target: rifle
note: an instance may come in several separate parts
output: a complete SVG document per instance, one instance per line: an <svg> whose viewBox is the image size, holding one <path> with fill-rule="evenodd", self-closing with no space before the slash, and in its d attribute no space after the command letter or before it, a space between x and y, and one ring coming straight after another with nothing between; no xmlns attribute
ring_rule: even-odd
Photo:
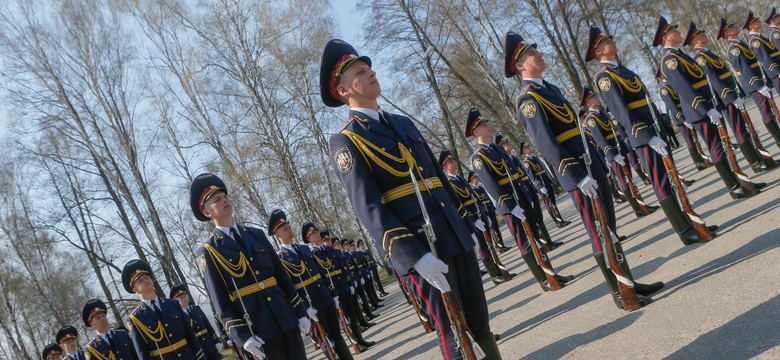
<svg viewBox="0 0 780 360"><path fill-rule="evenodd" d="M326 331L324 329L321 322L312 320L315 326L312 328L309 335L314 338L328 359L337 359L331 342ZM306 288L300 275L302 271L297 277L304 291L305 297L310 306L312 304L310 296ZM310 279L313 276L302 260L301 266L309 275ZM287 270L291 277L294 276L289 269ZM287 267L283 259L283 264L287 269Z"/></svg>
<svg viewBox="0 0 780 360"><path fill-rule="evenodd" d="M433 332L433 329L428 318L422 311L416 298L409 288L402 282L394 268L393 272L400 286L402 291L406 294L418 317L427 334Z"/></svg>
<svg viewBox="0 0 780 360"><path fill-rule="evenodd" d="M706 167L711 167L712 163L710 159L708 154L704 152L698 139L698 137L697 133L694 129L690 129L689 133L691 134L692 140L697 151L703 159L704 161L703 165Z"/></svg>
<svg viewBox="0 0 780 360"><path fill-rule="evenodd" d="M601 242L604 250L606 262L616 278L624 309L630 311L641 308L642 306L634 289L634 283L623 271L620 267L615 246L615 240L611 234L603 204L597 193L590 200L594 215L595 234ZM590 154L587 140L583 126L580 121L576 121L585 152L582 156L589 176L593 178L591 167L592 162Z"/></svg>
<svg viewBox="0 0 780 360"><path fill-rule="evenodd" d="M774 95L772 92L772 88L768 87L770 93L770 97L766 97L773 111L775 121L780 122L780 111L774 99ZM765 84L771 84L768 79L767 74L764 67L761 63L761 61L757 60L757 64L759 64L760 71L762 74L762 79Z"/></svg>
<svg viewBox="0 0 780 360"><path fill-rule="evenodd" d="M490 254L496 266L499 270L504 280L508 281L513 279L513 276L508 272L506 268L501 261L496 251L494 246L497 242L493 236L495 235L492 228L492 224L485 223L486 230L482 232L484 237L485 237ZM482 219L483 215L481 210L479 207L479 203L473 195L470 189L469 193L471 197L475 202L474 204L477 210L478 218Z"/></svg>
<svg viewBox="0 0 780 360"><path fill-rule="evenodd" d="M564 220L560 217L560 213L557 208L552 202L548 194L542 194L542 198L546 208L547 208L550 215L556 222L562 221Z"/></svg>
<svg viewBox="0 0 780 360"><path fill-rule="evenodd" d="M737 177L740 185L746 192L752 193L756 192L756 188L750 181L746 174L742 172L737 161L732 147L730 141L726 127L724 122L725 114L721 113L721 119L719 120L717 125L719 134L724 148L726 148L728 159L733 171ZM714 109L717 109L718 101L713 87L706 72L704 72L708 82L708 86L711 92L711 98L710 100Z"/></svg>
<svg viewBox="0 0 780 360"><path fill-rule="evenodd" d="M708 241L714 239L714 235L707 227L704 221L693 209L689 201L684 187L680 180L676 167L671 157L668 154L662 157L665 168L675 190L683 211L687 214L691 221L693 227L702 241ZM646 100L654 122L657 122L654 105L648 94L645 93Z"/></svg>
<svg viewBox="0 0 780 360"><path fill-rule="evenodd" d="M339 322L352 346L356 354L361 354L360 348L354 339L352 335L342 308L340 304L337 307L339 318ZM329 267L322 266L325 270L331 286L331 288L335 288L331 275L330 271L330 267L333 267L333 260L330 260L331 264ZM320 261L317 257L318 263Z"/></svg>
<svg viewBox="0 0 780 360"><path fill-rule="evenodd" d="M235 291L239 300L239 302L243 311L243 318L247 327L249 328L251 336L254 338L256 336L253 330L253 324L247 310L245 305L241 294L233 276L231 275L230 277L234 286ZM261 354L258 356L259 360L265 360L265 355L261 350ZM251 272L251 267L250 270Z"/></svg>
<svg viewBox="0 0 780 360"><path fill-rule="evenodd" d="M556 277L554 272L548 264L546 256L541 251L537 243L533 233L527 220L521 220L522 227L528 238L535 259L538 265L542 268L551 290L555 291L560 289L563 287ZM518 207L519 205L519 198L513 181L509 172L509 167L508 162L504 161L505 172L513 193L513 197Z"/></svg>
<svg viewBox="0 0 780 360"><path fill-rule="evenodd" d="M445 292L441 291L442 301L448 316L455 337L456 345L456 349L460 349L460 352L465 360L476 360L483 359L485 355L478 346L476 346L469 331L462 311L459 303L452 290ZM424 219L424 223L422 227L430 248L431 254L438 259L438 254L436 248L436 236L433 230L433 226L416 179L414 172L416 167L409 166L409 172L411 181Z"/></svg>
<svg viewBox="0 0 780 360"><path fill-rule="evenodd" d="M624 164L617 164L619 165L626 180L632 197L636 199L638 206L639 211L644 215L648 215L652 213L647 207L643 200L641 195L633 182L627 162L628 158L624 159ZM614 126L610 121L610 129L613 134L615 140L617 145L618 153L622 153L622 148L620 139L617 134L615 130Z"/></svg>

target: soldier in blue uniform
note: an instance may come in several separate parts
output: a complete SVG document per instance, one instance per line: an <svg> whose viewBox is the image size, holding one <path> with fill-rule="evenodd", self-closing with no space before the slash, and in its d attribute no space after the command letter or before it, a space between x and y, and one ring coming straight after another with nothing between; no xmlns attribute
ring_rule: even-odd
<svg viewBox="0 0 780 360"><path fill-rule="evenodd" d="M771 82L765 82L758 56L749 46L739 39L739 28L722 18L717 37L719 39L726 38L728 45L729 61L740 85L743 92L747 95L751 95L758 107L767 130L772 136L778 146L780 147L780 129L777 118L778 114L774 114L769 103L769 99L772 95L770 90Z"/></svg>
<svg viewBox="0 0 780 360"><path fill-rule="evenodd" d="M177 301L184 312L193 330L201 345L208 360L217 360L221 359L221 353L222 345L219 336L212 326L206 315L199 305L190 304L187 287L183 284L177 284L172 287L169 293L169 298Z"/></svg>
<svg viewBox="0 0 780 360"><path fill-rule="evenodd" d="M375 310L384 305L378 303L369 293L367 288L366 273L366 268L362 259L362 255L356 251L356 244L355 240L349 239L344 239L343 244L345 257L349 263L353 264L353 283L356 289L356 292L362 303L364 310L373 320L378 315L370 313Z"/></svg>
<svg viewBox="0 0 780 360"><path fill-rule="evenodd" d="M156 359L205 359L204 353L198 340L188 322L183 311L176 301L159 297L154 290L151 267L145 262L135 258L124 265L122 272L122 283L126 292L139 295L140 303L130 314L130 336L139 359L147 360Z"/></svg>
<svg viewBox="0 0 780 360"><path fill-rule="evenodd" d="M654 192L664 213L685 246L702 241L691 224L690 218L682 210L674 193L661 156L669 156L667 145L658 135L654 127L654 118L660 116L654 104L646 102L649 96L642 80L631 70L617 63L617 46L612 36L603 35L598 27L592 26L590 32L587 61L598 59L600 69L594 78L602 98L619 123L625 130L629 143L635 151L653 180Z"/></svg>
<svg viewBox="0 0 780 360"><path fill-rule="evenodd" d="M268 233L279 239L281 246L278 254L300 297L304 299L315 311L308 314L313 321L320 323L325 333L317 336L326 337L333 343L333 349L339 359L353 359L349 348L341 335L337 308L339 304L339 299L335 291L325 276L314 255L309 248L295 243L293 231L285 213L279 209L274 209L271 214L268 221Z"/></svg>
<svg viewBox="0 0 780 360"><path fill-rule="evenodd" d="M362 274L364 281L363 287L365 291L375 308L383 307L382 300L377 293L374 283L372 270L371 266L373 261L369 252L365 248L364 240L356 240L353 252L361 270L362 268Z"/></svg>
<svg viewBox="0 0 780 360"><path fill-rule="evenodd" d="M299 359L306 358L306 353L300 333L309 333L311 324L308 319L306 302L300 297L276 253L262 230L237 224L233 218L233 208L224 182L215 175L206 173L195 177L189 189L191 211L199 221L212 221L215 227L198 255L208 293L216 312L216 316L221 320L227 333L241 348L258 357Z"/></svg>
<svg viewBox="0 0 780 360"><path fill-rule="evenodd" d="M62 349L58 344L54 343L50 343L44 347L42 351L41 356L43 360L62 360Z"/></svg>
<svg viewBox="0 0 780 360"><path fill-rule="evenodd" d="M105 303L98 299L92 299L85 304L82 310L82 319L86 327L92 327L96 332L96 336L87 344L85 354L87 359L104 360L138 360L137 353L126 329L122 328L110 329L107 314L107 307Z"/></svg>
<svg viewBox="0 0 780 360"><path fill-rule="evenodd" d="M672 25L661 15L652 46L663 45L661 65L661 70L669 86L679 94L685 119L702 135L708 146L709 152L715 167L733 199L738 199L755 195L765 184L755 183L756 191L744 188L731 168L718 131L722 116L720 112L722 108L721 103L713 103L713 93L705 70L692 58L677 48L683 41L681 34L677 29L677 25Z"/></svg>
<svg viewBox="0 0 780 360"><path fill-rule="evenodd" d="M64 352L63 357L67 360L85 360L84 351L79 348L78 337L78 330L74 327L70 325L66 325L59 329L56 335L56 340Z"/></svg>
<svg viewBox="0 0 780 360"><path fill-rule="evenodd" d="M356 270L357 268L345 248L347 242L345 238L344 245L339 237L334 237L331 239L333 247L346 275L345 281L350 285L351 301L350 306L353 311L353 318L358 319L361 327L365 330L376 324L368 321L374 319L377 315L372 312L369 304L365 303L362 309L360 302L360 296L357 291Z"/></svg>
<svg viewBox="0 0 780 360"><path fill-rule="evenodd" d="M595 145L591 142L583 143L577 117L578 113L564 97L559 88L541 79L547 67L543 54L537 50L536 44L529 44L518 34L510 31L505 35L504 50L505 55L504 68L506 77L522 75L521 93L517 100L518 106L517 120L523 125L541 153L556 169L558 178L565 190L569 192L590 237L595 260L603 274L615 303L619 308L623 307L616 278L606 264L601 241L597 235L593 210L589 198L597 195L602 199L608 222L607 226L615 233L616 228L614 208L606 177L607 171L603 162L594 160L590 166L590 176L581 155L585 154L587 145L589 153L596 154ZM663 283L643 284L634 281L634 289L640 297L641 304L647 304L650 300L645 297L663 288ZM615 242L615 246L622 271L630 276L630 268L620 243Z"/></svg>
<svg viewBox="0 0 780 360"><path fill-rule="evenodd" d="M357 343L361 351L367 349L377 343L371 341L367 341L363 338L361 329L359 319L353 316L353 311L358 310L353 308L353 301L349 298L353 295L354 289L347 280L346 268L333 247L329 245L330 239L329 230L318 231L317 227L311 222L307 222L302 226L301 233L304 243L312 244L312 252L318 264L323 271L330 288L337 294L339 300L336 308L341 308L344 317L349 320L349 327L351 331L352 341Z"/></svg>
<svg viewBox="0 0 780 360"><path fill-rule="evenodd" d="M583 91L580 107L586 112L584 119L585 126L588 128L596 144L603 154L604 158L611 168L613 176L618 182L626 197L627 201L634 211L637 217L645 216L641 209L638 200L632 196L627 179L622 169L627 163L627 158L629 151L629 146L618 136L618 132L608 115L601 111L601 102L597 95L592 92L590 88L586 86ZM651 205L646 205L647 209L653 212L658 208ZM629 173L631 177L630 167L626 167Z"/></svg>
<svg viewBox="0 0 780 360"><path fill-rule="evenodd" d="M780 16L777 12L776 7L773 6L770 10L764 22L770 26L769 31L767 36L773 44L775 48L780 49Z"/></svg>
<svg viewBox="0 0 780 360"><path fill-rule="evenodd" d="M558 227L562 228L570 224L570 221L564 220L557 206L556 191L555 183L548 172L545 165L541 159L534 155L533 148L521 140L518 146L518 150L521 156L522 162L527 174L538 190L542 195L548 197L552 206L548 208L548 211Z"/></svg>
<svg viewBox="0 0 780 360"><path fill-rule="evenodd" d="M479 248L475 250L481 258L484 266L490 276L493 283L497 285L503 283L504 280L492 257L487 242L491 240L485 237L486 231L491 221L487 216L487 211L482 209L483 204L478 202L471 187L467 181L457 174L458 168L458 163L453 156L450 150L443 150L439 155L439 163L447 174L448 179L458 195L475 227L479 230L476 234L478 240Z"/></svg>
<svg viewBox="0 0 780 360"><path fill-rule="evenodd" d="M707 77L715 93L726 108L726 120L731 128L740 149L754 172L759 173L768 169L768 165L761 156L752 140L742 116L742 110L744 103L734 77L729 68L721 57L708 49L709 39L706 33L702 30L698 29L695 23L691 22L683 44L685 46L692 45L694 49L693 57L697 64L707 73Z"/></svg>
<svg viewBox="0 0 780 360"><path fill-rule="evenodd" d="M363 252L367 262L369 275L373 280L372 285L379 298L389 295L384 289L381 281L380 280L378 266L371 251L362 240L357 243L358 249Z"/></svg>
<svg viewBox="0 0 780 360"><path fill-rule="evenodd" d="M492 130L487 119L482 118L480 111L476 108L471 108L468 114L465 131L466 138L475 137L478 144L475 152L471 158L473 169L477 173L490 196L497 201L497 210L504 215L510 231L521 251L522 257L532 274L544 291L552 290L550 286L542 266L538 262L531 248L531 244L523 226L522 222L527 221L535 240L541 241L540 232L536 224L540 221L534 208L534 201L529 189L522 184L527 174L510 156L503 147L490 142L493 137ZM573 276L554 275L562 286L573 280ZM554 269L548 255L544 259L547 269ZM554 244L549 244L551 249Z"/></svg>
<svg viewBox="0 0 780 360"><path fill-rule="evenodd" d="M490 219L488 226L492 228L497 242L497 250L502 253L508 250L503 241L503 236L498 223L496 208L486 190L482 185L478 175L473 171L469 171L467 177L468 182L472 188L474 195L478 202L480 202L486 211L488 219Z"/></svg>
<svg viewBox="0 0 780 360"><path fill-rule="evenodd" d="M753 12L749 11L746 21L742 28L748 30L747 39L750 46L757 56L761 65L761 69L767 77L772 86L780 89L780 50L768 39L761 33L762 24L760 20L754 16Z"/></svg>
<svg viewBox="0 0 780 360"><path fill-rule="evenodd" d="M323 102L329 107L339 107L347 103L351 109L348 119L342 128L329 139L330 152L338 177L344 186L353 207L383 256L387 254L391 263L406 284L415 290L415 296L426 298L432 321L436 327L440 348L446 360L458 357L455 347L456 342L439 291L451 291L459 299L467 325L480 347L490 358L499 359L500 355L489 325L489 316L478 264L473 250L476 241L465 219L466 213L424 138L409 118L384 111L376 103L381 90L368 57L358 55L352 46L340 40L332 40L324 47L320 77L320 91ZM434 245L438 256L433 255L423 229L424 219L421 206L412 183L410 170L414 175L437 239Z"/></svg>

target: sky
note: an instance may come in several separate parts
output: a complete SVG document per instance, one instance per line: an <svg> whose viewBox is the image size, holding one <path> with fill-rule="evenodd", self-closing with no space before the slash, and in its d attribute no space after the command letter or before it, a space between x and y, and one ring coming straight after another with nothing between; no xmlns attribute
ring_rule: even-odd
<svg viewBox="0 0 780 360"><path fill-rule="evenodd" d="M338 36L341 36L343 40L353 45L358 51L360 53L360 49L363 48L362 34L363 18L366 15L358 10L357 5L358 0L334 0L333 5L336 21L338 25Z"/></svg>

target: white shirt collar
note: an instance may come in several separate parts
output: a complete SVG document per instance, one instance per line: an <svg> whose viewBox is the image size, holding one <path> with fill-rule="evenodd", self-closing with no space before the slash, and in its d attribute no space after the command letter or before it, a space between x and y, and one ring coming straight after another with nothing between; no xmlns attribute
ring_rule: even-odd
<svg viewBox="0 0 780 360"><path fill-rule="evenodd" d="M592 113L598 113L601 111L598 109L590 109L589 107L588 111Z"/></svg>
<svg viewBox="0 0 780 360"><path fill-rule="evenodd" d="M761 33L759 32L755 32L751 31L747 34L752 35L761 35Z"/></svg>
<svg viewBox="0 0 780 360"><path fill-rule="evenodd" d="M370 117L375 120L379 120L379 112L383 112L382 108L378 108L378 110L376 110L368 108L354 107L355 108L351 108L351 110L357 111L369 116Z"/></svg>
<svg viewBox="0 0 780 360"><path fill-rule="evenodd" d="M543 80L538 78L524 78L524 80L527 80L535 83L540 86L545 86Z"/></svg>
<svg viewBox="0 0 780 360"><path fill-rule="evenodd" d="M708 48L704 47L697 47L695 48L693 49L695 50L706 51L710 50Z"/></svg>
<svg viewBox="0 0 780 360"><path fill-rule="evenodd" d="M232 239L233 238L231 233L230 229L233 228L237 231L238 231L238 228L236 223L234 223L232 227L218 226L215 227Z"/></svg>
<svg viewBox="0 0 780 360"><path fill-rule="evenodd" d="M603 64L607 64L612 65L617 67L618 66L620 65L615 61L602 61L599 63Z"/></svg>
<svg viewBox="0 0 780 360"><path fill-rule="evenodd" d="M155 303L161 310L161 303L159 299L159 297L155 296L155 298L151 300L142 300L142 301L145 305L151 309L153 309L151 302L151 301L155 301Z"/></svg>
<svg viewBox="0 0 780 360"><path fill-rule="evenodd" d="M294 244L281 244L281 246L289 250L294 250L293 245Z"/></svg>

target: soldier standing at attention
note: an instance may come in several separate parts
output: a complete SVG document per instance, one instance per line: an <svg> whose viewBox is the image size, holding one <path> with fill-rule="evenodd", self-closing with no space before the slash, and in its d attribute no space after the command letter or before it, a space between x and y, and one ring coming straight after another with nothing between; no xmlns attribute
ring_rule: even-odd
<svg viewBox="0 0 780 360"><path fill-rule="evenodd" d="M178 301L188 320L205 353L208 360L217 360L221 359L221 353L222 345L219 336L211 325L206 315L199 305L190 304L188 294L188 290L184 284L179 284L172 287L169 293L169 298Z"/></svg>
<svg viewBox="0 0 780 360"><path fill-rule="evenodd" d="M603 245L597 233L593 208L588 198L597 196L602 200L609 229L615 232L616 224L612 198L607 181L607 171L603 162L594 160L590 165L591 177L581 156L586 153L578 123L578 113L564 97L557 87L543 80L543 74L547 67L543 54L537 50L537 44L527 44L520 35L511 31L506 34L504 46L505 62L504 70L507 77L522 75L521 95L517 98L518 108L517 118L526 129L542 154L556 167L558 178L565 190L569 192L590 237L594 258L603 274L615 303L619 309L623 307L616 276L606 265ZM664 287L663 283L641 284L633 281L635 294L640 295L640 303L644 305L650 302L650 298L644 298ZM622 272L630 276L630 268L625 255L619 242L614 242ZM596 150L593 142L588 142L588 152L595 154Z"/></svg>
<svg viewBox="0 0 780 360"><path fill-rule="evenodd" d="M59 330L56 335L56 340L64 351L66 360L85 360L84 350L78 348L78 332L76 328L70 325L66 325Z"/></svg>
<svg viewBox="0 0 780 360"><path fill-rule="evenodd" d="M237 345L253 355L261 358L266 356L270 359L304 359L306 354L301 335L309 332L311 326L305 301L300 297L275 251L262 230L237 224L233 219L233 208L224 182L215 175L206 173L197 175L189 187L190 205L194 215L200 221L212 221L215 227L198 255L207 290L218 317L223 323L226 332Z"/></svg>
<svg viewBox="0 0 780 360"><path fill-rule="evenodd" d="M445 359L459 358L455 338L440 294L451 292L460 303L467 327L488 359L501 359L500 354L489 324L489 315L477 260L473 251L476 241L470 226L465 219L466 213L425 139L409 118L383 111L377 102L381 89L368 57L358 55L352 46L340 40L335 39L328 42L323 51L320 73L320 95L326 106L337 107L347 104L350 108L348 119L339 131L329 139L330 154L338 176L346 191L353 207L383 256L387 254L392 265L404 282L411 288L421 304L425 304L436 328L440 348ZM423 211L427 212L436 240L434 244L437 256L431 253L431 246L422 228L426 223ZM421 204L415 189L420 189ZM417 182L415 188L412 182L412 174Z"/></svg>
<svg viewBox="0 0 780 360"><path fill-rule="evenodd" d="M85 304L82 311L82 318L85 326L95 328L96 336L86 345L87 351L86 356L89 359L102 360L108 359L121 360L138 360L137 352L130 338L128 331L122 328L110 329L107 314L107 307L103 301L96 299L92 299Z"/></svg>
<svg viewBox="0 0 780 360"><path fill-rule="evenodd" d="M131 326L130 337L135 347L138 358L145 360L170 360L183 358L200 360L205 358L203 351L179 304L175 300L161 298L155 293L152 276L152 270L147 263L138 259L127 262L122 271L122 284L127 292L137 294L141 303L130 313Z"/></svg>

